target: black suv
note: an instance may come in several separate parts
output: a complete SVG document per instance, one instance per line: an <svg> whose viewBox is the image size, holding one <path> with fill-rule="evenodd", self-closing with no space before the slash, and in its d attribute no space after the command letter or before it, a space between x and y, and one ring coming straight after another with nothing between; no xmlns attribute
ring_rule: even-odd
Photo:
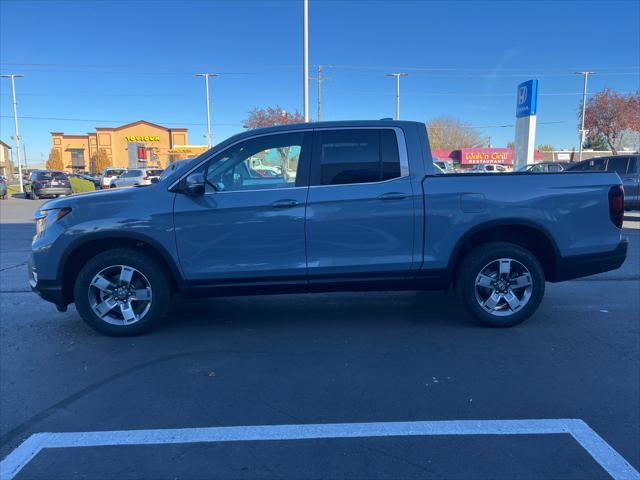
<svg viewBox="0 0 640 480"><path fill-rule="evenodd" d="M64 195L70 195L72 191L69 177L63 171L47 170L34 170L29 176L24 185L25 196L34 200L39 198L50 197L56 197Z"/></svg>

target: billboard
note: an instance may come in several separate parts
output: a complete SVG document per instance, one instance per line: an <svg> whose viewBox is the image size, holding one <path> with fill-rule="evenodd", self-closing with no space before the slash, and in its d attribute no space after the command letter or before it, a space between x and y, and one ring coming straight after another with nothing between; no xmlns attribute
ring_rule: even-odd
<svg viewBox="0 0 640 480"><path fill-rule="evenodd" d="M492 164L513 165L514 157L512 149L506 148L461 148L460 162L462 165L485 164Z"/></svg>

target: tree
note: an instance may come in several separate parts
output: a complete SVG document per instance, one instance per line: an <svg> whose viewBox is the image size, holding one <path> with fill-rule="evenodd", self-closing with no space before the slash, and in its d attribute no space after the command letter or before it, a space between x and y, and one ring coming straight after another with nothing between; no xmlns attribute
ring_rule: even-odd
<svg viewBox="0 0 640 480"><path fill-rule="evenodd" d="M440 149L455 149L473 147L482 147L487 143L487 139L485 138L474 128L464 124L460 121L451 117L437 117L425 123L428 131L431 148L435 150Z"/></svg>
<svg viewBox="0 0 640 480"><path fill-rule="evenodd" d="M515 150L515 143L513 142L508 142L506 146L506 148L513 150Z"/></svg>
<svg viewBox="0 0 640 480"><path fill-rule="evenodd" d="M63 162L60 150L52 148L49 155L48 159L46 163L46 168L52 170L63 170L64 168Z"/></svg>
<svg viewBox="0 0 640 480"><path fill-rule="evenodd" d="M275 107L260 108L256 107L249 111L247 117L244 122L244 127L250 129L265 127L270 126L305 122L302 114L297 110L293 113L288 112L278 106Z"/></svg>
<svg viewBox="0 0 640 480"><path fill-rule="evenodd" d="M111 161L108 156L106 150L101 148L102 149L98 149L97 153L93 162L94 164L94 168L96 173L100 173L106 168L112 166Z"/></svg>
<svg viewBox="0 0 640 480"><path fill-rule="evenodd" d="M588 132L588 139L601 135L605 140L614 155L618 150L624 142L625 132L640 132L640 90L634 94L621 94L614 91L609 87L591 97L587 102L584 122L585 128ZM579 110L578 119L581 120L581 110Z"/></svg>
<svg viewBox="0 0 640 480"><path fill-rule="evenodd" d="M597 151L605 151L609 148L606 140L603 135L599 134L597 135L587 136L583 145L583 149L589 149Z"/></svg>
<svg viewBox="0 0 640 480"><path fill-rule="evenodd" d="M548 144L540 144L539 146L538 144L537 150L542 151L554 151L555 149L556 148L552 145Z"/></svg>

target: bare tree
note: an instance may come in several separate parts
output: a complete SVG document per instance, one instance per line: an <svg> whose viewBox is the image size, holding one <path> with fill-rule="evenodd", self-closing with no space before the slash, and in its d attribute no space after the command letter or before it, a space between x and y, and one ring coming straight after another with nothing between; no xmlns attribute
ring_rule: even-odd
<svg viewBox="0 0 640 480"><path fill-rule="evenodd" d="M480 134L477 130L452 117L438 117L426 122L426 124L432 149L453 149L479 147L486 145L487 139Z"/></svg>
<svg viewBox="0 0 640 480"><path fill-rule="evenodd" d="M61 152L57 149L51 149L48 159L46 163L46 168L52 170L63 170L64 168L63 161L61 156Z"/></svg>
<svg viewBox="0 0 640 480"><path fill-rule="evenodd" d="M614 91L609 87L589 98L585 112L585 128L588 132L587 139L595 139L602 136L614 155L623 144L626 132L640 132L640 91L633 94L624 95ZM578 110L578 120L580 120L581 110Z"/></svg>

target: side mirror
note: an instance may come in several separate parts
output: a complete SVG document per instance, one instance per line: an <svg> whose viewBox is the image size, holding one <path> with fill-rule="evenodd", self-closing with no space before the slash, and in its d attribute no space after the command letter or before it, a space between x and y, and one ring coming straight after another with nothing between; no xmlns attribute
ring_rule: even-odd
<svg viewBox="0 0 640 480"><path fill-rule="evenodd" d="M184 187L184 191L187 195L194 196L203 195L205 191L205 181L204 174L196 172L189 175L185 180Z"/></svg>
<svg viewBox="0 0 640 480"><path fill-rule="evenodd" d="M159 183L160 179L157 177L152 177L150 181L152 183L150 184L155 184Z"/></svg>

